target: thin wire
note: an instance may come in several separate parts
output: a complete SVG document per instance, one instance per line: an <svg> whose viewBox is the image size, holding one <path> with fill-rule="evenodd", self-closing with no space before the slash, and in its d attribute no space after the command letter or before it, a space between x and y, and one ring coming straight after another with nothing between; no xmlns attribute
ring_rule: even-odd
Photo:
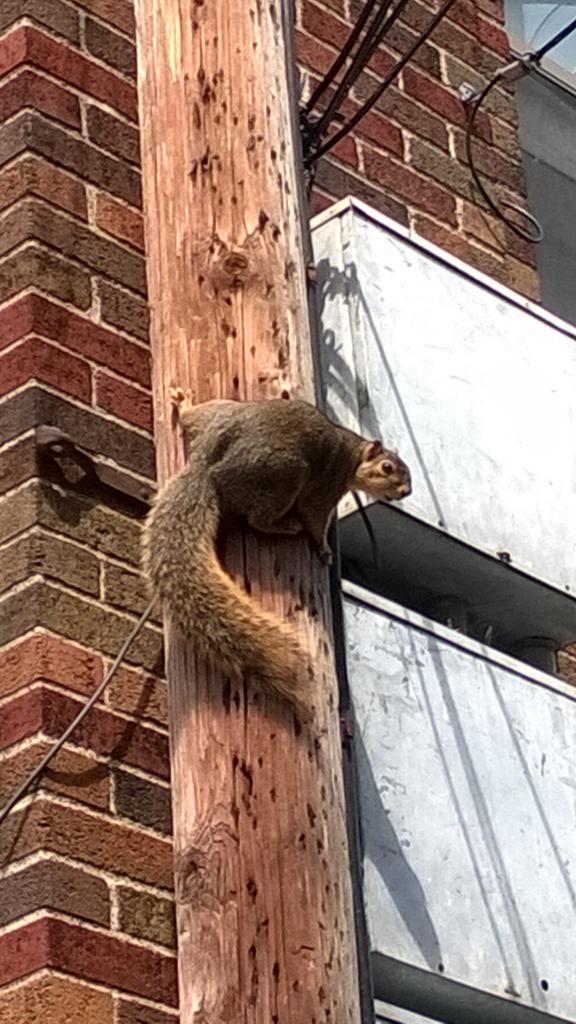
<svg viewBox="0 0 576 1024"><path fill-rule="evenodd" d="M575 19L557 33L554 37L541 47L536 50L529 58L532 63L539 63L544 56L554 47L560 43L576 29L576 19Z"/></svg>
<svg viewBox="0 0 576 1024"><path fill-rule="evenodd" d="M304 108L304 113L309 114L316 105L319 99L334 79L346 61L376 5L377 0L367 0L360 16L349 35L342 49L322 80L310 96Z"/></svg>
<svg viewBox="0 0 576 1024"><path fill-rule="evenodd" d="M379 563L379 550L376 536L365 507L361 500L359 495L356 491L352 491L352 494L362 519L369 538L371 548L372 558L376 569L378 569Z"/></svg>
<svg viewBox="0 0 576 1024"><path fill-rule="evenodd" d="M358 123L375 104L404 67L442 19L456 0L446 0L431 21L427 29L423 31L409 49L388 74L373 94L343 127L330 138L317 151L310 155L307 161L308 166L314 162L331 149L355 127Z"/></svg>
<svg viewBox="0 0 576 1024"><path fill-rule="evenodd" d="M24 796L40 776L53 758L63 746L103 693L106 687L124 659L131 645L138 635L149 617L156 602L156 597L152 598L121 648L114 662L101 682L81 710L63 733L47 752L38 764L19 787L0 812L0 826L16 805Z"/></svg>
<svg viewBox="0 0 576 1024"><path fill-rule="evenodd" d="M497 73L483 89L475 100L469 116L465 139L466 153L469 167L475 186L489 208L519 237L535 244L539 243L544 237L543 229L536 218L528 211L506 199L502 199L499 204L493 199L481 180L475 165L472 143L474 135L473 131L477 115L484 101L495 86L501 81L514 65L509 65ZM503 213L501 206L507 207L526 220L530 226L528 230L517 224ZM518 69L523 68L523 63L517 61Z"/></svg>
<svg viewBox="0 0 576 1024"><path fill-rule="evenodd" d="M384 0L351 63L329 104L314 127L314 132L317 137L321 137L325 132L333 118L334 113L339 107L382 39L389 21L386 16L393 0Z"/></svg>

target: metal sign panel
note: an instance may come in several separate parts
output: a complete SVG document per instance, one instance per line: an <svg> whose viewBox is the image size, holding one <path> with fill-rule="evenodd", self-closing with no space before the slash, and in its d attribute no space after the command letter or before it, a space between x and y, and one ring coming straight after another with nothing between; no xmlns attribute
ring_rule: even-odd
<svg viewBox="0 0 576 1024"><path fill-rule="evenodd" d="M350 201L321 216L313 232L322 320L322 350L327 406L334 418L368 436L381 436L390 446L396 446L413 471L414 491L403 505L409 513L490 554L507 553L515 566L561 589L576 591L575 525L576 521L576 463L572 451L576 434L576 340L572 329L434 249L407 238L405 231Z"/></svg>
<svg viewBox="0 0 576 1024"><path fill-rule="evenodd" d="M373 952L527 1008L571 1022L576 1016L576 693L571 687L378 598L365 597L388 609L387 613L347 596L345 603L349 675L355 715L364 855L364 893L371 945ZM348 593L360 593L348 584Z"/></svg>

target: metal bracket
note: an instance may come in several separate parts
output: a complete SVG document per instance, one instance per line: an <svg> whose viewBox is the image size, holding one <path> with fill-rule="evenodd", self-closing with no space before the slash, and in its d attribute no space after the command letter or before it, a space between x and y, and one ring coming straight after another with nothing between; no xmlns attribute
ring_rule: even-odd
<svg viewBox="0 0 576 1024"><path fill-rule="evenodd" d="M83 476L139 502L149 504L154 494L154 485L141 482L128 473L107 463L78 446L69 435L57 427L43 424L36 428L36 441L39 450L53 458L60 464L60 460L69 460L83 472Z"/></svg>

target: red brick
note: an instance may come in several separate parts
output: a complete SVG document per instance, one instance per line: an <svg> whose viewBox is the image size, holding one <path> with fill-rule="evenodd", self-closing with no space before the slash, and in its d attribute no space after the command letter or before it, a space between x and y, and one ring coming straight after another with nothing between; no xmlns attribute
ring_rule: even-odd
<svg viewBox="0 0 576 1024"><path fill-rule="evenodd" d="M51 974L34 976L22 984L3 991L0 1000L0 1024L76 1024L80 1021L85 1021L91 1024L114 1024L114 1008L112 994L65 977ZM167 1018L169 1024L177 1024L176 1017Z"/></svg>
<svg viewBox="0 0 576 1024"><path fill-rule="evenodd" d="M163 727L167 727L168 718L166 681L137 670L131 670L124 667L118 671L110 682L105 696L105 700L112 710L119 710L143 719L148 719Z"/></svg>
<svg viewBox="0 0 576 1024"><path fill-rule="evenodd" d="M401 157L403 153L403 141L402 132L386 118L375 111L369 111L362 119L355 130L358 135L368 139L378 146L386 149Z"/></svg>
<svg viewBox="0 0 576 1024"><path fill-rule="evenodd" d="M11 205L27 195L33 195L46 199L65 210L85 220L87 219L87 206L85 189L82 183L50 164L35 157L29 157L12 164L0 172L0 209Z"/></svg>
<svg viewBox="0 0 576 1024"><path fill-rule="evenodd" d="M145 949L126 940L122 940L63 921L46 917L0 936L0 985L26 976L41 967L52 967L71 975L160 1001L173 1006L177 1003L175 958Z"/></svg>
<svg viewBox="0 0 576 1024"><path fill-rule="evenodd" d="M366 172L369 177L411 204L430 213L453 226L457 225L456 204L452 195L421 175L417 174L404 165L395 162L365 146L364 157Z"/></svg>
<svg viewBox="0 0 576 1024"><path fill-rule="evenodd" d="M315 182L320 189L338 199L349 195L353 195L382 212L403 224L408 224L408 217L406 206L376 187L364 177L353 177L327 157L320 160L317 166Z"/></svg>
<svg viewBox="0 0 576 1024"><path fill-rule="evenodd" d="M30 70L24 70L0 88L0 122L5 121L24 107L31 107L73 128L80 128L81 124L80 104L77 97L62 87Z"/></svg>
<svg viewBox="0 0 576 1024"><path fill-rule="evenodd" d="M331 149L331 156L354 167L358 167L358 154L355 140L351 135L344 138Z"/></svg>
<svg viewBox="0 0 576 1024"><path fill-rule="evenodd" d="M173 857L171 843L165 838L145 832L133 826L75 806L57 804L47 798L38 798L32 805L23 810L16 809L3 824L0 834L0 865L38 851L59 854L120 876L125 876L141 883L171 890L173 886Z"/></svg>
<svg viewBox="0 0 576 1024"><path fill-rule="evenodd" d="M419 101L453 123L463 126L466 122L466 114L464 105L461 100L448 91L445 87L433 81L408 65L402 73L405 91Z"/></svg>
<svg viewBox="0 0 576 1024"><path fill-rule="evenodd" d="M105 193L98 193L96 201L96 223L99 228L111 235L129 244L142 251L144 250L144 230L142 214L120 203Z"/></svg>
<svg viewBox="0 0 576 1024"><path fill-rule="evenodd" d="M108 104L133 121L137 121L137 103L135 87L117 75L92 62L72 48L32 27L22 26L15 29L0 40L0 74L5 74L23 63L28 63L51 74L87 94Z"/></svg>
<svg viewBox="0 0 576 1024"><path fill-rule="evenodd" d="M96 405L115 415L152 433L153 425L153 416L151 396L112 376L103 371L97 371L95 378L95 397Z"/></svg>
<svg viewBox="0 0 576 1024"><path fill-rule="evenodd" d="M22 978L48 965L50 961L50 936L46 921L36 921L19 929L11 931L0 937L0 985L5 985Z"/></svg>
<svg viewBox="0 0 576 1024"><path fill-rule="evenodd" d="M120 718L111 711L97 707L91 710L72 736L70 743L90 750L102 757L111 757L164 779L169 779L168 739L166 735L139 723ZM45 735L54 738L60 736L83 706L80 702L73 700L57 692L40 687L13 698L6 706L0 719L0 749L4 749L42 730Z"/></svg>
<svg viewBox="0 0 576 1024"><path fill-rule="evenodd" d="M501 55L494 54L476 39L472 37L448 19L443 19L436 27L433 32L431 38L434 43L467 64L478 72L491 76L503 65ZM402 21L417 31L421 31L429 26L432 15L431 10L416 0L412 0L403 11Z"/></svg>
<svg viewBox="0 0 576 1024"><path fill-rule="evenodd" d="M38 338L31 337L0 357L0 395L6 394L33 379L52 386L71 396L89 403L91 399L91 371L87 363Z"/></svg>
<svg viewBox="0 0 576 1024"><path fill-rule="evenodd" d="M9 491L38 474L38 462L35 438L31 437L26 437L0 452L0 494L4 495ZM0 691L1 689L1 675L0 677Z"/></svg>
<svg viewBox="0 0 576 1024"><path fill-rule="evenodd" d="M76 314L37 295L29 295L0 310L0 347L33 332L58 341L61 345L103 365L126 377L146 386L150 384L150 357L147 351L114 332Z"/></svg>
<svg viewBox="0 0 576 1024"><path fill-rule="evenodd" d="M103 665L101 656L93 652L67 642L60 637L43 634L34 634L24 638L9 648L0 652L0 697L4 697L38 681L44 681L60 685L83 694L91 694L102 679Z"/></svg>
<svg viewBox="0 0 576 1024"><path fill-rule="evenodd" d="M376 104L374 109L393 121L405 128L412 134L421 136L447 151L449 148L448 133L444 120L431 111L427 110L404 93L391 85ZM364 102L373 94L373 84L367 75L362 75L359 79L355 90L360 100Z"/></svg>

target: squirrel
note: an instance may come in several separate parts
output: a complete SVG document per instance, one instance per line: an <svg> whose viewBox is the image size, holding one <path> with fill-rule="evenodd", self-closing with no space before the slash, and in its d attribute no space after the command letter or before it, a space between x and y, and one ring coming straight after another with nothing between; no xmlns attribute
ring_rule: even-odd
<svg viewBox="0 0 576 1024"><path fill-rule="evenodd" d="M171 396L189 440L188 465L160 491L146 522L143 549L144 570L171 624L185 637L195 639L197 651L239 679L244 673L293 704L303 718L310 717L310 708L305 698L301 667L305 655L293 631L273 615L259 609L222 568L215 550L219 528L239 520L265 534L290 535L306 533L323 565L332 560L326 534L337 503L348 490L361 490L378 499L395 500L411 493L410 470L396 454L334 423L315 407L303 401L278 399L261 401L212 400L195 406L190 393L175 388Z"/></svg>

